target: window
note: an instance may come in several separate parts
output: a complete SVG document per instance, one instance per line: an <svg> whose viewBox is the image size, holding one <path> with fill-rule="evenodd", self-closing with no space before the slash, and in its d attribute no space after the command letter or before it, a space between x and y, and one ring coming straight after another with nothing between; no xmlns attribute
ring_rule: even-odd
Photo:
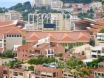
<svg viewBox="0 0 104 78"><path fill-rule="evenodd" d="M20 36L21 38L21 35Z"/></svg>
<svg viewBox="0 0 104 78"><path fill-rule="evenodd" d="M18 76L18 73L16 72L13 73L14 76Z"/></svg>
<svg viewBox="0 0 104 78"><path fill-rule="evenodd" d="M56 77L56 72L54 72L53 75L53 77Z"/></svg>
<svg viewBox="0 0 104 78"><path fill-rule="evenodd" d="M14 37L14 35L11 36Z"/></svg>
<svg viewBox="0 0 104 78"><path fill-rule="evenodd" d="M9 73L5 70L3 70L3 74L7 74Z"/></svg>
<svg viewBox="0 0 104 78"><path fill-rule="evenodd" d="M8 35L7 36L8 38Z"/></svg>
<svg viewBox="0 0 104 78"><path fill-rule="evenodd" d="M23 76L23 73L19 73L20 76Z"/></svg>
<svg viewBox="0 0 104 78"><path fill-rule="evenodd" d="M13 36L16 37L16 35Z"/></svg>
<svg viewBox="0 0 104 78"><path fill-rule="evenodd" d="M19 37L19 35L16 36Z"/></svg>
<svg viewBox="0 0 104 78"><path fill-rule="evenodd" d="M11 35L8 36L11 37Z"/></svg>

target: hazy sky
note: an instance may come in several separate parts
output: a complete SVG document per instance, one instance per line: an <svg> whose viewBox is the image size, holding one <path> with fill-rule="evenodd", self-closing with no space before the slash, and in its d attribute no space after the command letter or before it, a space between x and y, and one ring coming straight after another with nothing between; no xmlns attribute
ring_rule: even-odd
<svg viewBox="0 0 104 78"><path fill-rule="evenodd" d="M23 3L27 1L33 2L31 1L33 0L0 0L0 7L4 7L9 8L9 7L14 5L18 3Z"/></svg>

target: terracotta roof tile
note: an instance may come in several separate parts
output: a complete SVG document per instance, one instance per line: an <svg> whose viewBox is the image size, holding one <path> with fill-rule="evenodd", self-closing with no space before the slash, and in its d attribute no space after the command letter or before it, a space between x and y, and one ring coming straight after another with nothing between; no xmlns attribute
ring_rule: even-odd
<svg viewBox="0 0 104 78"><path fill-rule="evenodd" d="M13 28L6 32L6 33L11 34L22 34L21 30L15 27L16 28Z"/></svg>
<svg viewBox="0 0 104 78"><path fill-rule="evenodd" d="M80 33L84 35L82 36L89 37L88 39L90 39L90 37L91 37L89 32L87 31L80 31L66 32L49 32L35 31L27 31L26 39L28 42L28 39L30 40L32 39L29 39L30 37L34 36L33 40L34 38L34 41L38 39L35 37L39 37L37 38L42 39L47 37L51 37L51 41L66 41L66 40L70 42L71 41L75 41L76 42L77 41L80 34ZM83 41L84 38L79 39L81 40L82 39ZM32 34L35 33L34 35ZM86 40L88 41L87 38ZM35 40L35 38L36 38L36 39ZM67 38L68 38L68 39L67 40Z"/></svg>

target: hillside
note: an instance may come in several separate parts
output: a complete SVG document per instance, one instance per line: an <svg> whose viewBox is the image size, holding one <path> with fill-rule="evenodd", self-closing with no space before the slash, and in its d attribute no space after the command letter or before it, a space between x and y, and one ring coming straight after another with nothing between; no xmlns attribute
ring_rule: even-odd
<svg viewBox="0 0 104 78"><path fill-rule="evenodd" d="M94 1L98 1L101 2L103 0L60 0L63 1L65 3L70 3L68 2L73 3L82 3L86 4L90 3Z"/></svg>
<svg viewBox="0 0 104 78"><path fill-rule="evenodd" d="M20 3L16 4L16 5L9 8L9 10L13 10L21 12L23 16L23 20L27 21L28 19L28 14L31 13L35 12L35 9L31 7L31 3L28 1L22 4L23 3Z"/></svg>

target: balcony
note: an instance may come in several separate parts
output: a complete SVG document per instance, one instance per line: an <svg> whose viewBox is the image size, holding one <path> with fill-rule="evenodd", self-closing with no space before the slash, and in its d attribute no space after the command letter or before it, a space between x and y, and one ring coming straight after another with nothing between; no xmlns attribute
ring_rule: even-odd
<svg viewBox="0 0 104 78"><path fill-rule="evenodd" d="M98 55L96 51L96 54L95 52L91 52L91 55Z"/></svg>
<svg viewBox="0 0 104 78"><path fill-rule="evenodd" d="M18 73L16 72L13 73L14 76L18 76Z"/></svg>

